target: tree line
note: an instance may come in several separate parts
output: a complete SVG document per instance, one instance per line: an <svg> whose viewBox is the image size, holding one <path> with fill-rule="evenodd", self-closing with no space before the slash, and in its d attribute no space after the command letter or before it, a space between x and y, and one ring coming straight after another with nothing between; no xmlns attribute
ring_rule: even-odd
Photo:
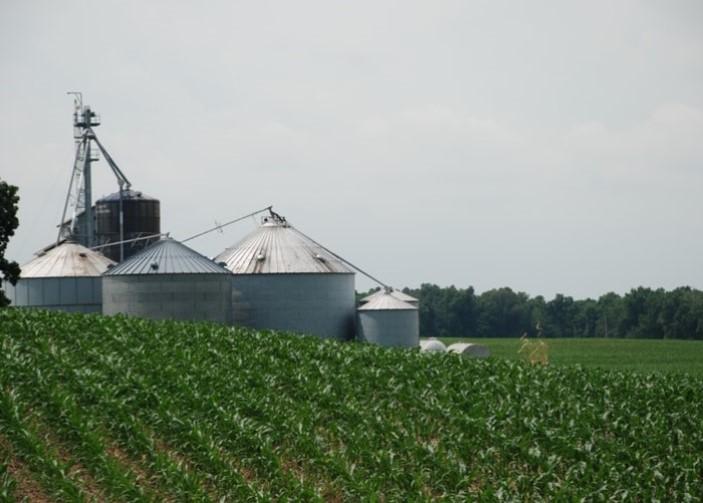
<svg viewBox="0 0 703 503"><path fill-rule="evenodd" d="M610 292L595 299L576 300L569 296L558 294L550 301L541 296L531 297L523 292L516 292L507 287L489 290L477 295L473 288L440 287L433 284L423 284L417 289L403 288L403 292L419 299L420 337L517 337L525 334L529 336L564 337L669 338L703 340L703 291L683 286L670 291L640 287L622 295Z"/></svg>

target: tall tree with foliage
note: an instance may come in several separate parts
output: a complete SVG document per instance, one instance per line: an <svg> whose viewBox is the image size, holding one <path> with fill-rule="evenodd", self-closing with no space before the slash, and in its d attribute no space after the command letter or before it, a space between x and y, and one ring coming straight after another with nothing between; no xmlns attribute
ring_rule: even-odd
<svg viewBox="0 0 703 503"><path fill-rule="evenodd" d="M17 262L9 261L5 258L5 254L9 238L14 235L15 230L19 224L17 216L19 198L18 194L18 187L8 184L4 180L0 180L0 308L9 305L9 300L5 295L3 287L3 282L8 282L15 286L20 274L20 268Z"/></svg>

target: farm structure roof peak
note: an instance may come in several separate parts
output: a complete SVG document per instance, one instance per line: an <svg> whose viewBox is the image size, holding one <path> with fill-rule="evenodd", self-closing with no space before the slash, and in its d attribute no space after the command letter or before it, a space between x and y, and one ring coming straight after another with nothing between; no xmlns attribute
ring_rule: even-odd
<svg viewBox="0 0 703 503"><path fill-rule="evenodd" d="M121 263L106 272L105 276L153 274L231 274L228 270L180 242L174 239L167 237L158 241Z"/></svg>
<svg viewBox="0 0 703 503"><path fill-rule="evenodd" d="M99 276L115 263L97 251L92 250L72 241L64 241L56 246L50 247L40 252L31 260L21 267L21 278L60 277L84 277Z"/></svg>
<svg viewBox="0 0 703 503"><path fill-rule="evenodd" d="M266 218L260 226L237 243L221 252L214 260L219 263L224 263L229 270L236 274L342 273L353 274L352 270L338 258L298 231L283 218Z"/></svg>

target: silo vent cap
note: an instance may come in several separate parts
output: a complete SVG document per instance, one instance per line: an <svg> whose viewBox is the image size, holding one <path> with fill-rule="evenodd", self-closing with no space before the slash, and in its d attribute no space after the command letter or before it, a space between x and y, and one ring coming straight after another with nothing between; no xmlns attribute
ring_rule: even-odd
<svg viewBox="0 0 703 503"><path fill-rule="evenodd" d="M263 261L265 258L265 254L263 252L259 252L256 256L256 260L259 261Z"/></svg>
<svg viewBox="0 0 703 503"><path fill-rule="evenodd" d="M153 270L158 270L159 266L158 262L153 262L150 264L150 268Z"/></svg>

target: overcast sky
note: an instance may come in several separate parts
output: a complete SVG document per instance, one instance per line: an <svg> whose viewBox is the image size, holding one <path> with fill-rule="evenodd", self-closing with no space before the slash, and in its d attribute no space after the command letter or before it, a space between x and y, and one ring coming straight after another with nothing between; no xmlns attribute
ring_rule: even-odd
<svg viewBox="0 0 703 503"><path fill-rule="evenodd" d="M148 1L0 1L0 177L20 187L20 225L7 254L22 263L55 238L73 162L72 99L64 93L78 89L103 120L96 133L137 189L162 200L162 229L178 239L270 204L301 230L384 281L399 287L433 283L484 290L502 286L551 297L558 292L580 298L642 286L672 288L684 284L703 289L703 2L697 0L553 2L447 1ZM204 254L213 256L255 228L252 220L188 243ZM117 190L105 161L94 165L94 193L97 197ZM357 278L358 290L372 285Z"/></svg>

